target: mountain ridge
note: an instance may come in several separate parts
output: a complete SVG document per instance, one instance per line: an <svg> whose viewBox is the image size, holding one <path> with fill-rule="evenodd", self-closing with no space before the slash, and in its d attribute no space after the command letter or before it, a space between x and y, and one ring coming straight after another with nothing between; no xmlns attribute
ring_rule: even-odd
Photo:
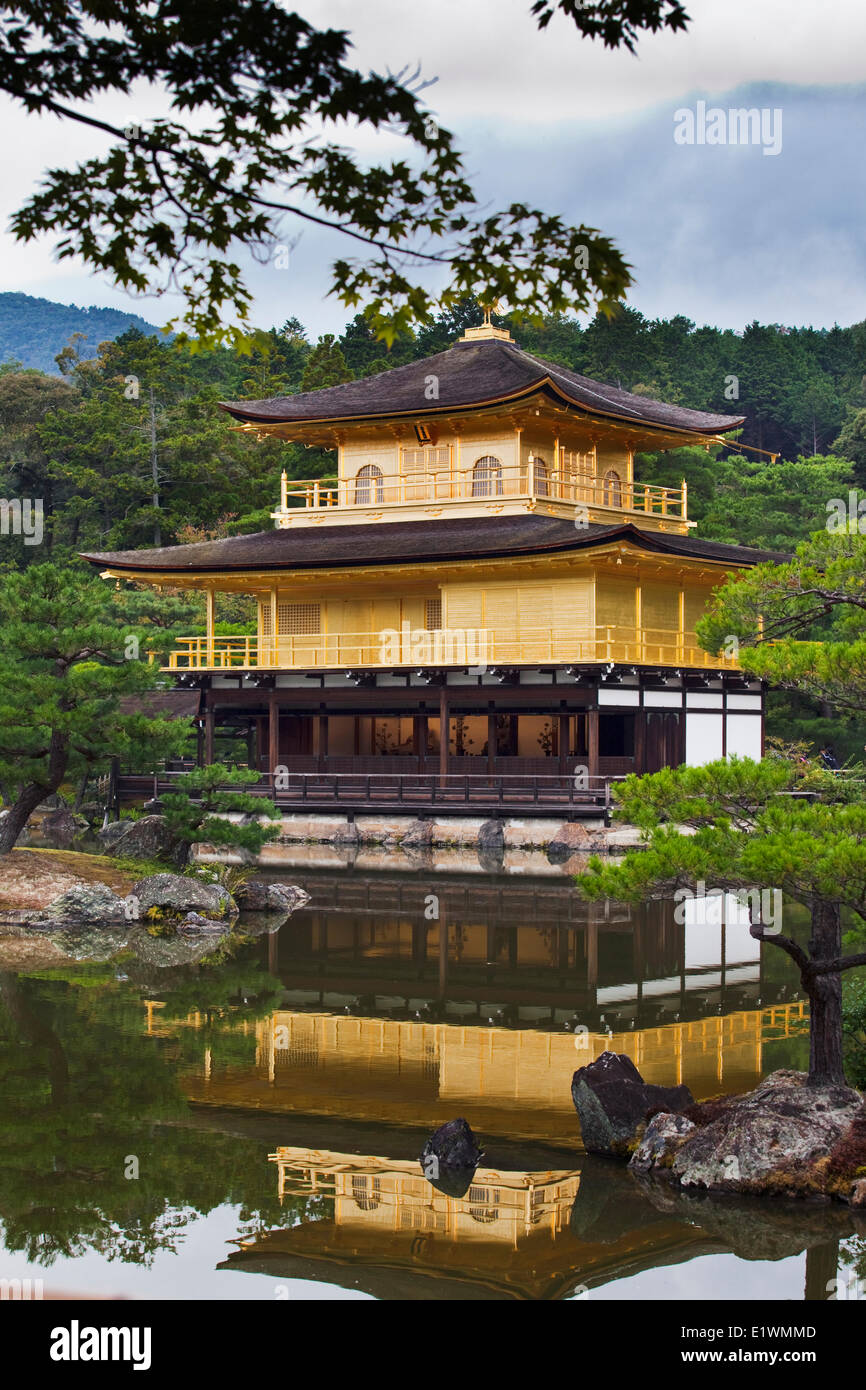
<svg viewBox="0 0 866 1390"><path fill-rule="evenodd" d="M148 335L162 336L161 330L134 312L95 305L85 306L63 303L14 291L0 292L0 364L11 361L52 374L60 373L55 357L67 344L74 333L81 333L85 336L79 348L85 356L94 356L100 342L117 339L131 326Z"/></svg>

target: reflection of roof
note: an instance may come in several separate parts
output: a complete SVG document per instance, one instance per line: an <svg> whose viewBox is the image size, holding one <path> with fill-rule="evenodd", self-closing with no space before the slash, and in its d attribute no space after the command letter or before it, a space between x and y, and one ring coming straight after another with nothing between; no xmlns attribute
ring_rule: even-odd
<svg viewBox="0 0 866 1390"><path fill-rule="evenodd" d="M592 1288L651 1269L727 1250L728 1246L699 1229L659 1215L657 1224L603 1244L580 1241L568 1230L527 1243L514 1250L498 1245L491 1248L437 1237L421 1248L417 1242L423 1233L410 1230L400 1232L344 1230L329 1221L312 1222L265 1233L218 1265L217 1269L266 1274L276 1277L313 1280L369 1294L381 1300L426 1301L556 1300L570 1297L580 1284ZM476 1262L486 1248L493 1256L488 1265Z"/></svg>
<svg viewBox="0 0 866 1390"><path fill-rule="evenodd" d="M601 545L623 541L645 551L691 559L716 561L733 566L756 564L766 560L782 560L787 558L775 552L687 536L644 530L630 523L590 524L578 531L570 520L528 514L391 522L385 527L351 523L327 528L273 529L267 531L160 549L95 553L83 557L96 564L139 571L237 571L270 569L295 570L413 562L435 564L445 561L587 551Z"/></svg>
<svg viewBox="0 0 866 1390"><path fill-rule="evenodd" d="M401 415L429 417L445 411L519 399L540 390L558 402L566 402L584 413L704 434L730 430L742 423L744 418L712 414L652 400L599 382L521 350L515 343L496 338L457 343L441 353L363 379L310 392L265 400L225 402L222 407L241 422L262 423L335 421ZM430 400L429 377L437 378L437 398Z"/></svg>

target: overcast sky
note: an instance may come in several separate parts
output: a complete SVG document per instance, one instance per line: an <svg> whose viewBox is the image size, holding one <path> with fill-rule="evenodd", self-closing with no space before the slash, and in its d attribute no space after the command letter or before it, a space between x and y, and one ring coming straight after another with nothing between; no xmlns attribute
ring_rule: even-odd
<svg viewBox="0 0 866 1390"><path fill-rule="evenodd" d="M751 320L828 326L864 318L866 204L862 153L866 142L866 4L858 0L690 0L692 22L687 33L642 39L637 57L589 42L563 17L539 33L525 0L362 0L308 0L296 7L313 23L351 30L358 67L395 71L421 63L423 77L439 79L422 97L442 124L454 132L476 187L493 208L519 198L599 228L616 238L637 277L629 302L651 316L685 315L697 321L739 328ZM340 328L350 315L327 295L329 261L347 250L341 238L304 229L286 270L250 265L257 321L267 326L294 314L315 334ZM100 136L28 116L8 102L1 105L4 134L3 224L48 166L69 164L102 148ZM0 287L75 303L128 306L131 299L73 262L56 263L49 242L19 247L4 233ZM774 118L777 154L765 155L760 144L676 144L675 111L696 108L699 100L718 108L758 106ZM143 89L100 105L99 114L123 124L165 111L158 95ZM154 323L166 321L168 302L138 298L132 307Z"/></svg>

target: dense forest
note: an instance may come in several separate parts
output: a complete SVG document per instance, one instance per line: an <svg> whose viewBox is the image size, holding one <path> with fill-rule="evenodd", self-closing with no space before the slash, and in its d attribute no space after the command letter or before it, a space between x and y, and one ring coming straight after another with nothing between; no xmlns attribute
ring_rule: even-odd
<svg viewBox="0 0 866 1390"><path fill-rule="evenodd" d="M101 343L118 337L131 327L148 334L157 333L157 329L136 313L112 308L69 305L17 292L1 292L0 297L0 362L10 360L50 373L57 373L56 358L58 352L76 333L94 354Z"/></svg>
<svg viewBox="0 0 866 1390"><path fill-rule="evenodd" d="M253 336L246 356L229 349L199 350L132 328L93 351L89 342L75 337L57 356L53 374L25 367L13 359L0 366L0 497L42 500L44 537L38 546L12 534L0 536L2 568L19 568L39 560L74 561L78 551L143 547L267 528L278 497L279 469L296 478L333 474L334 455L295 444L260 442L238 432L217 404L220 400L288 394L364 377L445 349L481 316L471 301L386 350L359 313L339 337L326 335L313 344L297 319ZM684 476L689 483L690 515L708 538L787 550L827 523L827 503L866 483L866 323L820 331L752 323L741 334L695 325L683 317L651 321L630 308L609 319L598 317L585 327L564 316L552 316L538 327L505 323L523 348L596 379L648 396L747 418L738 440L766 453L744 453L717 445L639 456L635 472L644 480L675 484ZM779 725L820 740L833 736L841 749L862 750L862 729L839 733L831 714L778 695ZM225 620L247 621L240 611L223 610Z"/></svg>

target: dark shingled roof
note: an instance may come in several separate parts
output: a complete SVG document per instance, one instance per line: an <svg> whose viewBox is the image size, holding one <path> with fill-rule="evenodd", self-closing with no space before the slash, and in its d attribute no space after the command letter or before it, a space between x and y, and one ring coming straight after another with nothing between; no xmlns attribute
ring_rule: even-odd
<svg viewBox="0 0 866 1390"><path fill-rule="evenodd" d="M367 524L277 529L206 542L157 549L88 554L82 557L101 567L134 571L215 572L318 569L418 562L435 564L450 560L544 554L589 549L614 540L626 540L644 550L729 563L732 567L788 558L777 553L686 536L640 529L631 523L593 524L578 530L570 521L527 513L511 516L392 522L371 526Z"/></svg>
<svg viewBox="0 0 866 1390"><path fill-rule="evenodd" d="M297 395L257 401L224 402L221 406L239 421L264 424L284 422L311 423L403 415L429 416L446 411L517 399L544 388L554 399L563 400L586 412L654 426L711 435L730 430L743 423L744 417L717 415L659 402L605 385L521 350L516 344L499 338L457 343L439 354L360 380ZM438 397L433 401L424 393L430 375L438 378Z"/></svg>
<svg viewBox="0 0 866 1390"><path fill-rule="evenodd" d="M161 691L150 691L137 696L125 696L119 701L122 714L141 714L151 718L162 717L176 719L192 719L198 715L201 697L199 689L176 689Z"/></svg>

